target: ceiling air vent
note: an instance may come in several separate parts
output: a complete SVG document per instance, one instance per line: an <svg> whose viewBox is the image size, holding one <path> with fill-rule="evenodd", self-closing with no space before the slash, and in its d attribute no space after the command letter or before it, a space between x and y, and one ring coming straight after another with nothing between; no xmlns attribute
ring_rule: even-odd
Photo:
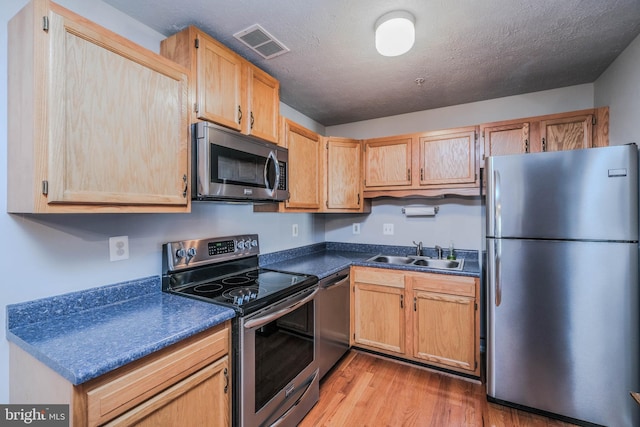
<svg viewBox="0 0 640 427"><path fill-rule="evenodd" d="M274 37L258 24L255 24L233 35L236 38L266 59L270 59L290 51L288 48Z"/></svg>

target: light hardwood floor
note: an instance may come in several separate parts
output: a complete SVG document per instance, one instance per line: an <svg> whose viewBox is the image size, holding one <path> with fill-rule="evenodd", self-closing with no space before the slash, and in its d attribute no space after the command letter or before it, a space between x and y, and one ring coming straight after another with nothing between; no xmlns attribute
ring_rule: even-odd
<svg viewBox="0 0 640 427"><path fill-rule="evenodd" d="M318 426L337 427L348 426L369 427L388 426L431 426L435 427L462 426L484 426L507 427L532 426L537 427L564 427L573 425L487 402L484 384L463 379L422 368L396 362L358 351L351 350L325 378L320 387L320 400L299 425L303 427Z"/></svg>

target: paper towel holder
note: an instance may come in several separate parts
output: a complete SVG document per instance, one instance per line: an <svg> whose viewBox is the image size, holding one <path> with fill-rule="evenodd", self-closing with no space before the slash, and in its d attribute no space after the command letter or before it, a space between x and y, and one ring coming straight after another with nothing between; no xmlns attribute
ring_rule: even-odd
<svg viewBox="0 0 640 427"><path fill-rule="evenodd" d="M427 206L417 205L415 206L407 206L402 208L402 212L405 216L409 217L418 216L435 216L439 210L439 206L432 206L434 207Z"/></svg>

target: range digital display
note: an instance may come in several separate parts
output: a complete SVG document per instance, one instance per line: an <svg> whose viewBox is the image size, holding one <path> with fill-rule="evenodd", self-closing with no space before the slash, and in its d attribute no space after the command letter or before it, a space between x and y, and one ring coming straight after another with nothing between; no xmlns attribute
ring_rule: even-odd
<svg viewBox="0 0 640 427"><path fill-rule="evenodd" d="M234 240L225 240L227 241L213 242L208 243L208 252L209 256L213 256L221 254L234 253L235 249L235 244Z"/></svg>

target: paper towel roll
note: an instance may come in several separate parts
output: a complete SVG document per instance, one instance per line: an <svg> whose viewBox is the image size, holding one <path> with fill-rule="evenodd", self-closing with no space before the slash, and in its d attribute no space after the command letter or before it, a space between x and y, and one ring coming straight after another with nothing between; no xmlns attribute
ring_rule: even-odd
<svg viewBox="0 0 640 427"><path fill-rule="evenodd" d="M408 206L403 208L402 207L402 211L407 217L420 216L433 216L437 214L439 207L437 206L433 207L423 206Z"/></svg>

